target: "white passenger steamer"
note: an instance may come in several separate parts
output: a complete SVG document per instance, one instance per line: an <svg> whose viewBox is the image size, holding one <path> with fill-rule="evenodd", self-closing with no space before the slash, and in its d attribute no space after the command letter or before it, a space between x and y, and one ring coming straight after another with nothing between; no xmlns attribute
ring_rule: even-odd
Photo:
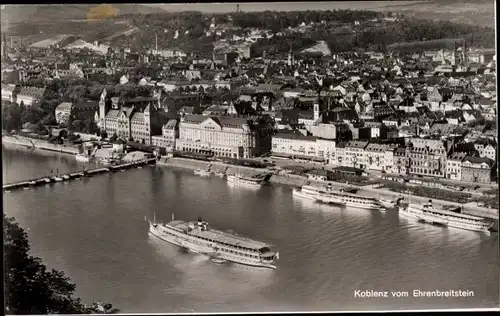
<svg viewBox="0 0 500 316"><path fill-rule="evenodd" d="M347 190L340 190L332 189L330 185L326 187L320 187L305 185L298 188L294 188L293 195L299 197L322 203L342 205L348 207L353 207L367 209L373 209L380 210L382 207L378 201L378 200L372 197L361 196Z"/></svg>
<svg viewBox="0 0 500 316"><path fill-rule="evenodd" d="M211 228L208 223L199 218L197 222L191 221L174 220L172 215L172 220L168 223L158 223L155 218L153 222L149 221L149 233L154 236L162 240L187 249L190 251L208 256L216 263L232 262L252 266L276 269L275 260L279 259L279 253L271 250L272 245Z"/></svg>
<svg viewBox="0 0 500 316"><path fill-rule="evenodd" d="M208 169L196 169L195 171L194 169L194 174L197 175L204 177L209 177L211 175L211 171Z"/></svg>
<svg viewBox="0 0 500 316"><path fill-rule="evenodd" d="M484 218L460 213L460 208L458 207L448 210L441 208L436 208L430 199L428 203L420 204L415 204L411 203L406 205L399 206L399 214L408 218L411 218L428 223L474 231L483 232L489 235L491 226L495 223Z"/></svg>
<svg viewBox="0 0 500 316"><path fill-rule="evenodd" d="M227 179L228 183L236 184L240 184L251 187L255 187L257 188L262 186L265 182L265 178L257 176L253 177L246 176L239 174L235 174L237 175L227 175Z"/></svg>

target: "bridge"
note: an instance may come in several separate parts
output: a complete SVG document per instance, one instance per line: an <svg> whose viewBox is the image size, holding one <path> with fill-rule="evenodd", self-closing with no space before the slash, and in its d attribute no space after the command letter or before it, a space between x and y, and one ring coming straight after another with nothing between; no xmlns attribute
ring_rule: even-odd
<svg viewBox="0 0 500 316"><path fill-rule="evenodd" d="M90 170L86 170L81 172L76 172L59 175L55 175L48 176L5 184L3 186L3 191L9 191L14 189L27 188L39 186L57 182L63 182L85 177L89 177L100 174L118 171L141 166L148 164L156 164L156 158L149 158L146 159L115 165Z"/></svg>

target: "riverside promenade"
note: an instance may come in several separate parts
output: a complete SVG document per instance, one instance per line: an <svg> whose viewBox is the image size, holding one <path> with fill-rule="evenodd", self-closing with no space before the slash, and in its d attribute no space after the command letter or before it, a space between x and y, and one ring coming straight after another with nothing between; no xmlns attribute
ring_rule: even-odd
<svg viewBox="0 0 500 316"><path fill-rule="evenodd" d="M300 176L291 174L285 175L281 175L273 174L270 178L268 182L294 186L301 186L307 183L314 185L321 186L330 183L337 187L354 187L359 189L358 193L365 196L371 196L376 198L387 197L397 198L398 197L403 197L408 201L423 203L429 201L428 197L418 196L398 193L383 187L375 187L372 185L362 186L358 186L341 182L313 180ZM215 172L225 172L229 174L235 174L254 175L260 173L268 173L269 169L264 169L230 165L215 161L202 161L185 158L174 157L172 158L162 158L158 161L158 165L162 165L169 167L188 169L192 170L199 169L210 169ZM464 213L498 220L499 218L499 211L496 209L491 209L478 206L474 203L461 204L454 202L436 199L432 199L433 203L440 206L451 205L462 207Z"/></svg>
<svg viewBox="0 0 500 316"><path fill-rule="evenodd" d="M2 144L7 145L17 146L21 147L30 148L34 150L38 149L56 152L69 154L76 155L80 152L78 146L62 145L49 143L48 141L31 138L22 136L2 136Z"/></svg>

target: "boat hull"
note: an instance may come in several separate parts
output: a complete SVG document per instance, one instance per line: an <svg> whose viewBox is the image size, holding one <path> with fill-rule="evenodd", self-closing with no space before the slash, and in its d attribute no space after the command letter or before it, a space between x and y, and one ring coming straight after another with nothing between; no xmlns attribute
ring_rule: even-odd
<svg viewBox="0 0 500 316"><path fill-rule="evenodd" d="M255 181L244 179L234 176L227 176L227 179L228 183L240 185L240 184L246 186L255 188L259 188L262 186L263 182L263 180L255 180Z"/></svg>
<svg viewBox="0 0 500 316"><path fill-rule="evenodd" d="M207 170L203 170L197 169L198 170L194 170L194 174L200 176L205 177L209 177L211 174L211 172Z"/></svg>
<svg viewBox="0 0 500 316"><path fill-rule="evenodd" d="M292 193L293 196L309 200L316 201L316 197L302 192L302 191L295 189L294 189Z"/></svg>
<svg viewBox="0 0 500 316"><path fill-rule="evenodd" d="M371 210L378 210L382 209L380 205L372 204L366 204L356 203L348 201L341 197L329 196L322 194L305 193L301 190L295 189L293 191L293 196L295 196L315 201L319 203L325 204L342 206L355 208L359 208Z"/></svg>
<svg viewBox="0 0 500 316"><path fill-rule="evenodd" d="M384 207L388 209L391 209L395 207L396 205L395 203L391 202L382 202L381 200L380 204Z"/></svg>
<svg viewBox="0 0 500 316"><path fill-rule="evenodd" d="M482 232L489 234L489 229L492 225L465 225L457 222L452 219L444 219L436 217L427 216L422 212L419 214L400 208L399 210L399 214L407 218L413 219L441 226L451 227L469 231Z"/></svg>
<svg viewBox="0 0 500 316"><path fill-rule="evenodd" d="M90 157L82 155L76 155L76 161L81 162L85 162L83 163L90 162Z"/></svg>

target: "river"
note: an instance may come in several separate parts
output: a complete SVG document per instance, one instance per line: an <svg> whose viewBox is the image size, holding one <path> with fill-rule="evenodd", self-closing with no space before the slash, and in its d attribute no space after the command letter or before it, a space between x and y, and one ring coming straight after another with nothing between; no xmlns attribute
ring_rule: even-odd
<svg viewBox="0 0 500 316"><path fill-rule="evenodd" d="M272 184L258 189L231 187L221 178L200 178L185 170L175 170L160 166L152 166L25 190L16 190L4 194L4 212L18 221L27 231L33 254L40 257L49 268L63 270L76 285L76 294L87 303L96 300L108 301L125 313L148 312L235 312L361 310L458 308L493 308L499 305L499 269L498 234L487 236L473 232L429 226L398 217L397 211L378 212L323 206L292 198L291 187ZM277 270L267 270L236 265L217 265L200 255L182 252L177 248L148 236L144 216L169 221L173 212L177 219L195 220L199 215L214 227L234 231L246 236L274 244L280 253ZM3 149L3 183L31 178L57 171L78 171L83 168L72 156ZM425 290L474 290L473 297L451 298L414 298L411 292L416 289ZM356 290L393 291L407 291L411 294L405 298L360 298L353 295Z"/></svg>

